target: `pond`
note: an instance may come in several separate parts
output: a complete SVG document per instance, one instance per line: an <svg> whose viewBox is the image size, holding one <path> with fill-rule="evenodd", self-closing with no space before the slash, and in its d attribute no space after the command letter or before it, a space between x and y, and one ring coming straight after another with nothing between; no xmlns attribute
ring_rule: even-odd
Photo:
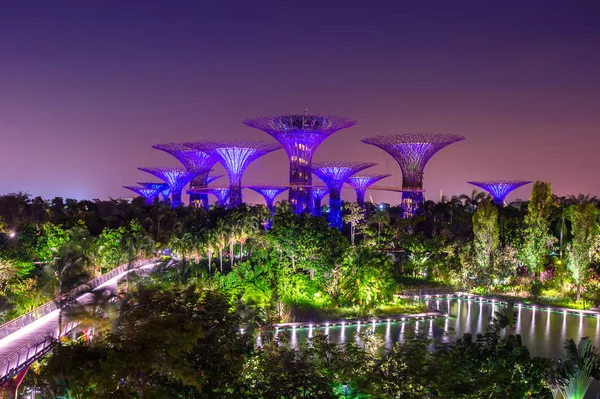
<svg viewBox="0 0 600 399"><path fill-rule="evenodd" d="M342 326L318 327L319 331L324 331L333 341L342 343L352 340L358 340L357 331L371 328L384 340L384 348L389 349L397 342L402 340L407 329L424 333L441 340L452 340L466 333L475 334L485 332L494 313L506 305L495 301L463 298L455 299L434 299L427 301L430 307L451 315L446 318L428 319L416 321L410 320L390 322L354 324ZM547 308L527 305L514 305L517 316L514 334L520 334L524 345L528 347L532 355L557 359L563 355L563 348L565 340L572 338L577 344L582 337L590 337L596 347L600 349L600 318L575 311L558 311ZM317 328L297 328L290 331L291 345L295 345L304 342L316 332ZM594 383L585 398L593 398L600 390Z"/></svg>

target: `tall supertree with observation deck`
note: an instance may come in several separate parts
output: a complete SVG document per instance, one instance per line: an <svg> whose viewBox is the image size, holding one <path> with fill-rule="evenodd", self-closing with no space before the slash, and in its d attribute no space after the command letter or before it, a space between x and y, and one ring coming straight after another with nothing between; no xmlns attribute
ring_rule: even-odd
<svg viewBox="0 0 600 399"><path fill-rule="evenodd" d="M312 158L319 145L332 134L340 130L354 126L357 121L342 117L311 115L305 114L303 115L288 115L260 117L243 121L248 126L261 130L270 135L282 145L288 156L290 165L289 174L289 183L290 187L289 200L295 213L309 212L312 208L311 188L312 182Z"/></svg>
<svg viewBox="0 0 600 399"><path fill-rule="evenodd" d="M181 162L181 163L188 171L197 174L190 183L190 189L200 189L206 187L213 179L209 181L209 173L217 161L217 159L213 157L208 153L191 148L182 143L166 143L162 144L153 145L152 148L165 152L171 155ZM208 193L196 194L192 193L190 196L190 203L194 203L199 202L205 204L208 208Z"/></svg>
<svg viewBox="0 0 600 399"><path fill-rule="evenodd" d="M248 186L247 188L251 189L261 195L265 200L267 209L271 212L271 215L273 215L275 211L274 204L274 199L279 195L290 188L286 186Z"/></svg>
<svg viewBox="0 0 600 399"><path fill-rule="evenodd" d="M182 204L181 197L183 189L196 175L196 174L180 168L172 167L166 167L162 168L158 167L142 167L138 170L144 171L153 175L164 181L169 187L171 194L171 206L175 208Z"/></svg>
<svg viewBox="0 0 600 399"><path fill-rule="evenodd" d="M155 190L163 197L163 201L166 201L170 194L170 189L167 183L161 182L137 182L137 184L146 188L154 189Z"/></svg>
<svg viewBox="0 0 600 399"><path fill-rule="evenodd" d="M134 192L144 199L147 205L152 205L158 196L159 192L157 189L148 188L143 186L124 186L122 187Z"/></svg>
<svg viewBox="0 0 600 399"><path fill-rule="evenodd" d="M329 193L329 189L326 187L313 186L311 189L311 193L313 204L312 216L322 216L322 198Z"/></svg>
<svg viewBox="0 0 600 399"><path fill-rule="evenodd" d="M364 199L366 190L372 185L378 181L390 176L389 174L362 174L357 176L353 176L348 179L348 184L353 187L356 193L357 197L357 204L364 209L365 201Z"/></svg>
<svg viewBox="0 0 600 399"><path fill-rule="evenodd" d="M402 171L403 180L402 185L402 206L404 217L408 217L412 216L422 208L424 201L423 192L423 174L425 166L432 156L442 149L451 144L462 141L466 138L458 135L431 133L419 133L417 134L402 134L372 137L361 140L364 143L376 146L382 149L392 156L398 163Z"/></svg>
<svg viewBox="0 0 600 399"><path fill-rule="evenodd" d="M505 200L508 194L514 190L520 187L531 183L531 181L517 181L499 180L494 181L469 181L468 183L476 186L481 188L485 190L491 194L493 198L495 203L499 205L505 205Z"/></svg>
<svg viewBox="0 0 600 399"><path fill-rule="evenodd" d="M252 141L238 140L230 141L208 142L210 141L185 143L188 147L207 153L218 160L226 170L228 174L230 183L229 204L232 207L238 207L242 202L242 190L241 183L243 174L250 163L268 153L281 148L278 144Z"/></svg>
<svg viewBox="0 0 600 399"><path fill-rule="evenodd" d="M327 186L329 190L329 200L330 208L328 218L331 227L336 227L340 230L342 226L341 205L341 190L345 182L353 175L367 168L374 166L376 163L344 161L335 161L331 162L314 163L312 172L322 180Z"/></svg>

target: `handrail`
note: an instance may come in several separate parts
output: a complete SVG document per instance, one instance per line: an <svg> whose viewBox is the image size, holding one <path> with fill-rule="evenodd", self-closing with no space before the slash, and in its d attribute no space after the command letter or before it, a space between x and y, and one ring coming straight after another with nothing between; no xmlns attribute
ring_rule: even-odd
<svg viewBox="0 0 600 399"><path fill-rule="evenodd" d="M0 384L11 378L19 372L20 370L46 352L55 340L55 330L47 330L28 343L4 358L0 360Z"/></svg>
<svg viewBox="0 0 600 399"><path fill-rule="evenodd" d="M60 301L60 296L51 300L19 317L0 325L0 340L37 320L58 309ZM63 296L77 296L82 293L93 289L118 275L130 270L136 269L142 266L156 261L159 258L152 258L139 260L123 264L114 269L75 288L64 294Z"/></svg>

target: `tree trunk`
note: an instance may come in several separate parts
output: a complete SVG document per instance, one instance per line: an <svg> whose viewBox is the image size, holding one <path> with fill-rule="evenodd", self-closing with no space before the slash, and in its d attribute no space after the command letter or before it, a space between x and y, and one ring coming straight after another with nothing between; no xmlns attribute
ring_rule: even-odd
<svg viewBox="0 0 600 399"><path fill-rule="evenodd" d="M233 268L234 252L234 242L232 241L230 241L230 247L229 251L230 261L230 267Z"/></svg>
<svg viewBox="0 0 600 399"><path fill-rule="evenodd" d="M351 224L351 245L354 245L355 239L355 229L354 224Z"/></svg>
<svg viewBox="0 0 600 399"><path fill-rule="evenodd" d="M240 241L240 263L243 259L243 243L244 242Z"/></svg>
<svg viewBox="0 0 600 399"><path fill-rule="evenodd" d="M212 256L212 252L209 252L208 255L208 270L210 276L211 270Z"/></svg>
<svg viewBox="0 0 600 399"><path fill-rule="evenodd" d="M222 255L222 249L219 250L219 256L220 270L221 274L223 272L223 268Z"/></svg>
<svg viewBox="0 0 600 399"><path fill-rule="evenodd" d="M577 286L577 294L576 301L578 302L580 300L581 296L581 283L578 283Z"/></svg>

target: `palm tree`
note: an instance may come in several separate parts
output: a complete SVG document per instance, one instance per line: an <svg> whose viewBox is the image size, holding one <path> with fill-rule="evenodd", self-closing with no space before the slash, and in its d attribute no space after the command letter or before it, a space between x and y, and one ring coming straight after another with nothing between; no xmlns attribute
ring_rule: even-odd
<svg viewBox="0 0 600 399"><path fill-rule="evenodd" d="M215 243L219 253L219 257L220 271L222 274L223 270L222 254L227 242L227 238L226 225L223 219L219 219L216 226Z"/></svg>
<svg viewBox="0 0 600 399"><path fill-rule="evenodd" d="M463 194L458 197L459 200L464 201L465 206L468 207L471 213L475 212L479 203L484 200L491 198L489 194L474 189L470 195Z"/></svg>
<svg viewBox="0 0 600 399"><path fill-rule="evenodd" d="M583 194L581 193L576 196L574 195L569 195L567 198L567 203L570 205L581 205L588 204L593 203L591 204L597 205L598 203L598 199L596 196L592 196L589 194Z"/></svg>
<svg viewBox="0 0 600 399"><path fill-rule="evenodd" d="M592 379L597 379L600 375L600 359L596 350L589 338L583 337L577 347L572 339L567 340L564 345L566 356L557 362L553 379L554 393L555 398L563 397L565 399L583 399L591 383Z"/></svg>
<svg viewBox="0 0 600 399"><path fill-rule="evenodd" d="M89 341L93 331L101 331L109 329L111 325L115 308L112 302L116 296L111 290L100 290L91 292L84 294L90 299L83 297L84 302L73 301L65 309L65 314L69 320L75 322L83 334L85 341Z"/></svg>

